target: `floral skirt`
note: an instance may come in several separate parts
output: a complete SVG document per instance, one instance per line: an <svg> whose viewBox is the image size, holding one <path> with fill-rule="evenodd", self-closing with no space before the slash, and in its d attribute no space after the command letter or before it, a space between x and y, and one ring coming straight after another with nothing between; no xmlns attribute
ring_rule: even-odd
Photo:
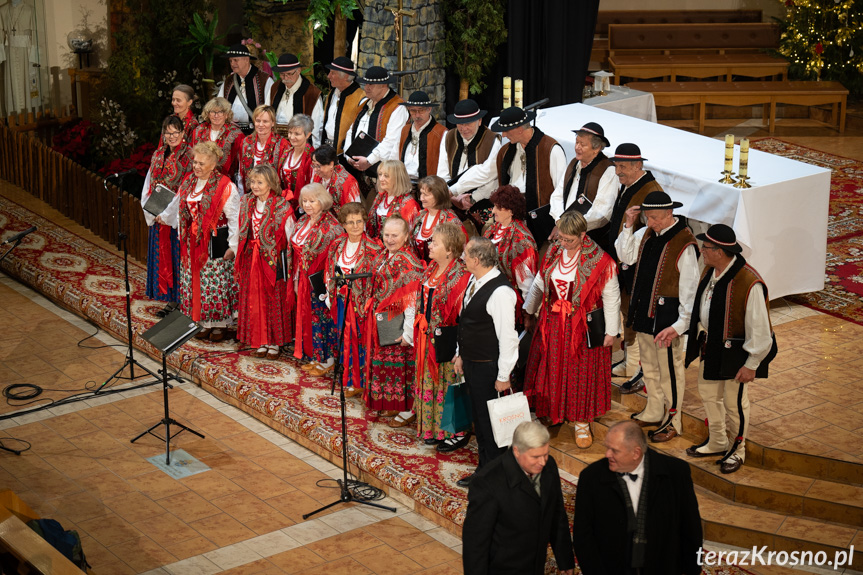
<svg viewBox="0 0 863 575"><path fill-rule="evenodd" d="M177 231L169 226L158 224L154 224L149 227L147 261L146 297L152 300L174 302L179 301L180 283L180 249ZM167 265L172 272L172 284L164 293L160 290L159 281L159 271L162 265ZM161 244L163 234L168 234L170 242L170 260L163 263Z"/></svg>
<svg viewBox="0 0 863 575"><path fill-rule="evenodd" d="M548 416L553 423L568 422L591 422L594 418L604 415L611 407L611 347L587 348L586 337L582 339L581 345L572 353L567 349L570 333L574 329L571 318L567 318L564 329L559 330L558 315L551 312L545 326L545 343L535 334L529 354L524 391L539 417Z"/></svg>
<svg viewBox="0 0 863 575"><path fill-rule="evenodd" d="M199 321L206 327L222 327L230 325L234 311L238 308L238 290L234 278L234 260L226 261L221 258L207 260L200 272L201 312ZM192 318L193 302L191 271L184 264L181 268L181 311Z"/></svg>
<svg viewBox="0 0 863 575"><path fill-rule="evenodd" d="M337 337L337 332L329 309L324 302L320 301L312 295L311 300L312 330L312 342L313 346L312 357L307 359L323 363L335 355L338 342Z"/></svg>
<svg viewBox="0 0 863 575"><path fill-rule="evenodd" d="M367 405L369 409L380 411L410 411L413 401L412 388L414 384L414 348L397 345L381 347L376 349L371 358L370 375L368 383Z"/></svg>
<svg viewBox="0 0 863 575"><path fill-rule="evenodd" d="M273 286L266 280L263 268L264 264L256 245L252 250L248 250L248 257L242 257L236 260L238 266L237 273L240 282L237 327L237 340L256 348L265 345L283 345L292 339L293 315L293 302L287 301L287 281L278 279Z"/></svg>
<svg viewBox="0 0 863 575"><path fill-rule="evenodd" d="M418 430L418 438L423 439L436 439L441 440L452 436L451 433L440 430L444 404L448 387L462 378L456 375L451 361L438 365L439 383L434 382L428 369L424 369L422 377L418 378L417 385L414 391L414 403L413 408L417 416Z"/></svg>

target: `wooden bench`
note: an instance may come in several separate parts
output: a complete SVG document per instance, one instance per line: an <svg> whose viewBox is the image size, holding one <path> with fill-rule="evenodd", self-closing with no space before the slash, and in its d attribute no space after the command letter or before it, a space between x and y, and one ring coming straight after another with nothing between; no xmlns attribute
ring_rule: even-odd
<svg viewBox="0 0 863 575"><path fill-rule="evenodd" d="M780 33L779 26L767 23L737 23L721 25L698 23L694 24L631 24L609 25L609 66L615 74L615 84L627 77L642 79L662 77L675 81L679 75L697 78L725 77L728 82L736 76L761 78L778 75L783 79L787 76L788 62L781 58L765 55L763 51L778 48Z"/></svg>
<svg viewBox="0 0 863 575"><path fill-rule="evenodd" d="M774 134L776 105L781 104L809 106L831 104L832 108L831 125L837 128L840 133L844 133L848 90L838 82L796 81L770 82L748 81L746 82L632 82L627 84L629 88L650 92L654 95L656 106L672 106L695 105L698 125L698 133L703 133L705 121L705 110L707 104L734 106L748 106L760 104L764 106L764 116L767 120L769 132Z"/></svg>
<svg viewBox="0 0 863 575"><path fill-rule="evenodd" d="M762 22L762 10L612 10L598 12L591 57L591 61L596 62L602 68L607 68L609 51L608 32L609 25L616 24L653 24L676 23L711 23L716 24L750 22Z"/></svg>

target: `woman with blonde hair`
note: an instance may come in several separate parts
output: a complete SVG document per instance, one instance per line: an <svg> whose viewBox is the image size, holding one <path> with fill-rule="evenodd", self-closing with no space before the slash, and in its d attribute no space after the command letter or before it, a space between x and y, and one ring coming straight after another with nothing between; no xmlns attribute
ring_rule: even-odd
<svg viewBox="0 0 863 575"><path fill-rule="evenodd" d="M210 141L215 143L222 151L223 155L218 161L216 169L229 178L235 179L239 165L239 158L244 139L243 133L233 122L233 112L227 99L217 96L206 103L200 116L200 122L194 131L191 143L192 147L198 143Z"/></svg>
<svg viewBox="0 0 863 575"><path fill-rule="evenodd" d="M288 140L275 133L276 117L275 109L268 105L259 105L252 114L252 120L254 127L254 133L245 138L239 160L238 186L242 193L249 193L247 178L252 168L259 164L268 164L278 169L284 165L291 148Z"/></svg>
<svg viewBox="0 0 863 575"><path fill-rule="evenodd" d="M345 231L330 212L332 197L321 184L312 183L305 186L300 192L299 203L305 213L298 221L290 241L293 253L294 279L296 298L296 318L294 334L294 357L309 362L301 367L313 375L321 376L332 370L337 342L332 318L326 305L326 291L324 287L323 273L332 242Z"/></svg>
<svg viewBox="0 0 863 575"><path fill-rule="evenodd" d="M400 160L384 160L379 164L377 185L378 192L370 209L366 230L368 235L373 238L379 238L386 220L394 214L398 214L407 222L410 231L412 230L420 210L419 205L411 192L411 183L404 165Z"/></svg>
<svg viewBox="0 0 863 575"><path fill-rule="evenodd" d="M529 397L538 417L548 419L551 424L574 421L576 446L587 449L592 443L590 422L608 411L611 406L611 347L620 330L619 320L620 298L616 265L613 259L587 236L587 222L579 212L571 211L563 214L557 223L558 241L551 244L543 259L524 305L526 326L535 331L528 359L524 393Z"/></svg>
<svg viewBox="0 0 863 575"><path fill-rule="evenodd" d="M232 321L232 315L237 306L237 295L233 278L234 259L238 244L238 219L240 196L231 180L214 169L223 152L213 142L202 142L193 147L193 174L184 180L170 205L157 217L156 221L177 228L181 247L180 290L182 312L206 328L195 337L219 342L226 337L226 329Z"/></svg>
<svg viewBox="0 0 863 575"><path fill-rule="evenodd" d="M455 450L466 442L464 434L456 438L441 429L441 421L447 388L458 380L452 362L455 352L455 332L462 302L471 274L467 273L460 258L465 244L464 230L460 223L444 222L435 228L428 247L430 262L422 276L414 305L407 309L403 335L403 345L413 345L415 349L416 376L413 393L413 411L416 416L418 437L428 445L436 445L448 442L449 451ZM391 425L397 426L399 422L397 417ZM405 421L412 420L410 415Z"/></svg>
<svg viewBox="0 0 863 575"><path fill-rule="evenodd" d="M363 310L370 295L371 280L367 278L356 279L351 285L350 304L348 306L348 284L338 285L337 280L340 275L368 273L372 271L372 262L383 250L382 246L365 234L366 211L360 203L350 202L343 205L337 216L346 233L337 238L328 253L324 277L328 293L328 302L337 330L344 329L343 352L341 358L341 364L344 369L343 383L348 397L359 395L365 387L363 376L366 358L366 351L361 341L363 330Z"/></svg>
<svg viewBox="0 0 863 575"><path fill-rule="evenodd" d="M239 288L239 301L237 339L255 349L251 354L257 358L278 359L281 346L292 339L293 286L291 281L291 258L287 247L294 228L295 218L290 203L280 195L278 173L271 165L263 164L253 167L249 174L251 193L242 197L239 219L239 240L235 270L235 275Z"/></svg>

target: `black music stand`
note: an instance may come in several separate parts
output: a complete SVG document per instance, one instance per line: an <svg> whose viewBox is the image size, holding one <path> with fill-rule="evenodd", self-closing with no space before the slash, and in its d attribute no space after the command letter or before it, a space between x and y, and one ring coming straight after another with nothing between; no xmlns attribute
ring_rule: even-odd
<svg viewBox="0 0 863 575"><path fill-rule="evenodd" d="M162 352L162 365L161 372L163 387L164 417L157 423L131 440L131 444L145 435L150 434L166 443L166 465L170 465L170 440L183 431L187 431L203 439L204 435L178 422L170 417L168 391L172 386L168 383L169 379L179 379L175 376L168 374L166 357L202 330L201 326L178 310L174 310L163 319L142 334L143 338ZM162 424L165 428L164 437L153 432ZM171 425L181 428L172 434Z"/></svg>
<svg viewBox="0 0 863 575"><path fill-rule="evenodd" d="M344 478L336 480L340 488L340 495L338 499L314 511L307 513L301 516L305 519L340 503L348 503L352 502L393 512L397 512L395 508L357 498L349 488L354 487L365 487L369 484L354 480L348 481L347 425L346 414L346 401L343 378L343 371L344 367L341 362L344 346L344 333L348 309L351 304L352 286L356 278L347 278L343 275L337 275L336 280L337 288L347 284L347 295L345 299L345 315L338 330L338 339L337 352L334 358L334 370L333 368L331 395L335 393L335 387L338 382L340 390L342 454L343 463L342 468ZM371 361L371 357L367 357L367 361ZM337 302L332 302L337 306Z"/></svg>

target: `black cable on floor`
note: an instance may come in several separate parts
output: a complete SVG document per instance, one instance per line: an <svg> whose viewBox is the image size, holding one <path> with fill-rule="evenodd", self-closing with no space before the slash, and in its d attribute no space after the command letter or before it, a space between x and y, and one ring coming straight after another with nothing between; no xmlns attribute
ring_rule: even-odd
<svg viewBox="0 0 863 575"><path fill-rule="evenodd" d="M369 484L350 478L347 482L347 489L351 492L353 500L360 501L376 501L386 498L384 491ZM324 488L341 489L340 480L328 478L316 481L316 486ZM329 483L335 483L335 486L325 485Z"/></svg>

